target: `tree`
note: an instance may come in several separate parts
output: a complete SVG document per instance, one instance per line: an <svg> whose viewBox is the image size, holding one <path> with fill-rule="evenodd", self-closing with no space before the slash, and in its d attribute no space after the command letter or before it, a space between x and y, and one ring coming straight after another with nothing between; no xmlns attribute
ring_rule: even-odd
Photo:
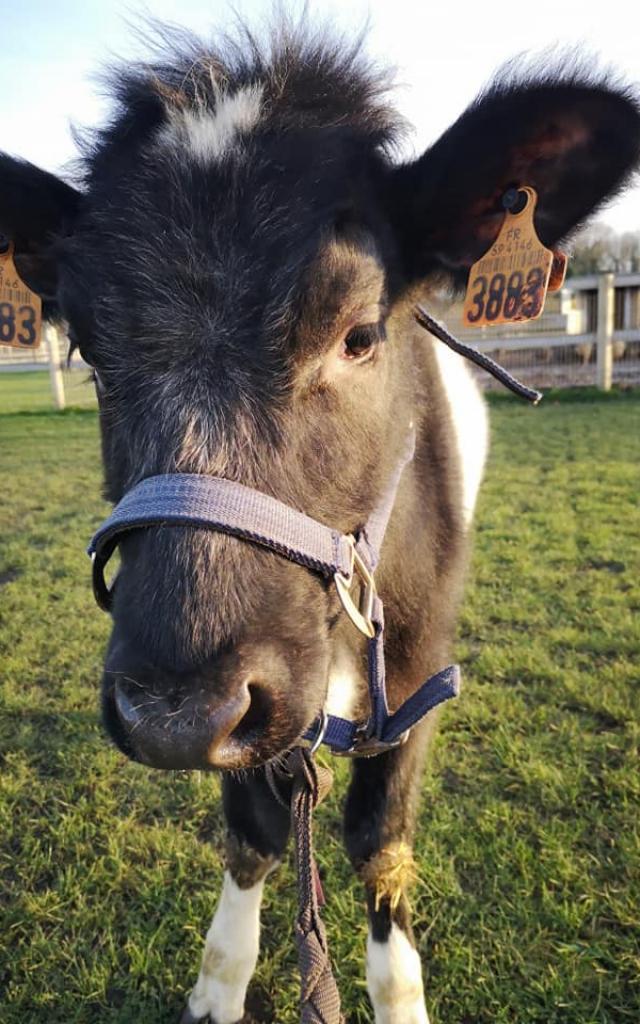
<svg viewBox="0 0 640 1024"><path fill-rule="evenodd" d="M618 234L612 227L601 221L596 221L581 230L574 240L572 256L570 260L568 274L572 276L602 272L640 272L640 230Z"/></svg>

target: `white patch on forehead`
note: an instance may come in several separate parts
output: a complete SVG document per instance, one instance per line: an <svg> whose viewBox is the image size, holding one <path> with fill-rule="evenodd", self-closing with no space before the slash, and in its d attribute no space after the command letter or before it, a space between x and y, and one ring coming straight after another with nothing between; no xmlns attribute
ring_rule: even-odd
<svg viewBox="0 0 640 1024"><path fill-rule="evenodd" d="M263 92L263 85L250 85L232 94L218 93L215 112L204 108L170 111L170 122L161 133L162 141L187 147L198 162L205 164L220 161L237 147L239 139L253 130L259 122Z"/></svg>

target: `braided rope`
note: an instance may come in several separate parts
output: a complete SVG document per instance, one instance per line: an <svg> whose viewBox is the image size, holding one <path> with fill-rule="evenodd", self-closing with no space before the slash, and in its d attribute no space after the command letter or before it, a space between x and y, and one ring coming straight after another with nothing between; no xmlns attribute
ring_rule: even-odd
<svg viewBox="0 0 640 1024"><path fill-rule="evenodd" d="M514 393L536 405L543 398L542 393L525 385L487 355L462 342L451 334L444 325L434 318L421 305L416 305L414 309L414 316L419 325L443 342L455 352L470 360L493 376Z"/></svg>
<svg viewBox="0 0 640 1024"><path fill-rule="evenodd" d="M316 884L317 870L313 854L312 823L313 810L327 794L332 784L332 774L328 769L316 765L307 749L295 748L290 754L284 767L272 767L268 774L269 784L280 803L289 806L295 842L295 852L298 886L298 911L295 924L295 932L301 983L300 1016L301 1024L344 1024L336 981L333 975L325 929L320 914ZM290 786L290 804L282 797L281 782Z"/></svg>

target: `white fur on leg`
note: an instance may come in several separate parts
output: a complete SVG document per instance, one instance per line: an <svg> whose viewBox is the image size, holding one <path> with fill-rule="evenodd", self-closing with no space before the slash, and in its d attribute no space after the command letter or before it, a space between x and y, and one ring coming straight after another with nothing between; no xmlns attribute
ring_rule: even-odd
<svg viewBox="0 0 640 1024"><path fill-rule="evenodd" d="M255 968L259 951L260 909L265 878L248 889L240 889L227 870L219 903L207 934L200 973L196 984L189 998L189 1009L195 1018L210 1016L218 1024L237 1024L243 1017L246 992Z"/></svg>
<svg viewBox="0 0 640 1024"><path fill-rule="evenodd" d="M429 1024L425 1003L420 959L418 954L403 931L393 922L388 942L376 942L369 933L367 945L367 985L375 1016L375 1024Z"/></svg>

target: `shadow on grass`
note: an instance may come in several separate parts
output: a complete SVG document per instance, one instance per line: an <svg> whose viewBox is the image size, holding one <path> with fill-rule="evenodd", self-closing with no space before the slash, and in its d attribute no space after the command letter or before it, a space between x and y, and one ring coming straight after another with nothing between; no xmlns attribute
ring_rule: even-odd
<svg viewBox="0 0 640 1024"><path fill-rule="evenodd" d="M0 753L0 766L8 755L22 750L37 760L39 754L44 758L51 749L64 743L65 750L72 746L85 753L89 747L102 747L106 740L105 736L97 732L100 722L97 712L72 711L68 712L41 711L17 708L19 709L4 709L2 719L3 744Z"/></svg>

